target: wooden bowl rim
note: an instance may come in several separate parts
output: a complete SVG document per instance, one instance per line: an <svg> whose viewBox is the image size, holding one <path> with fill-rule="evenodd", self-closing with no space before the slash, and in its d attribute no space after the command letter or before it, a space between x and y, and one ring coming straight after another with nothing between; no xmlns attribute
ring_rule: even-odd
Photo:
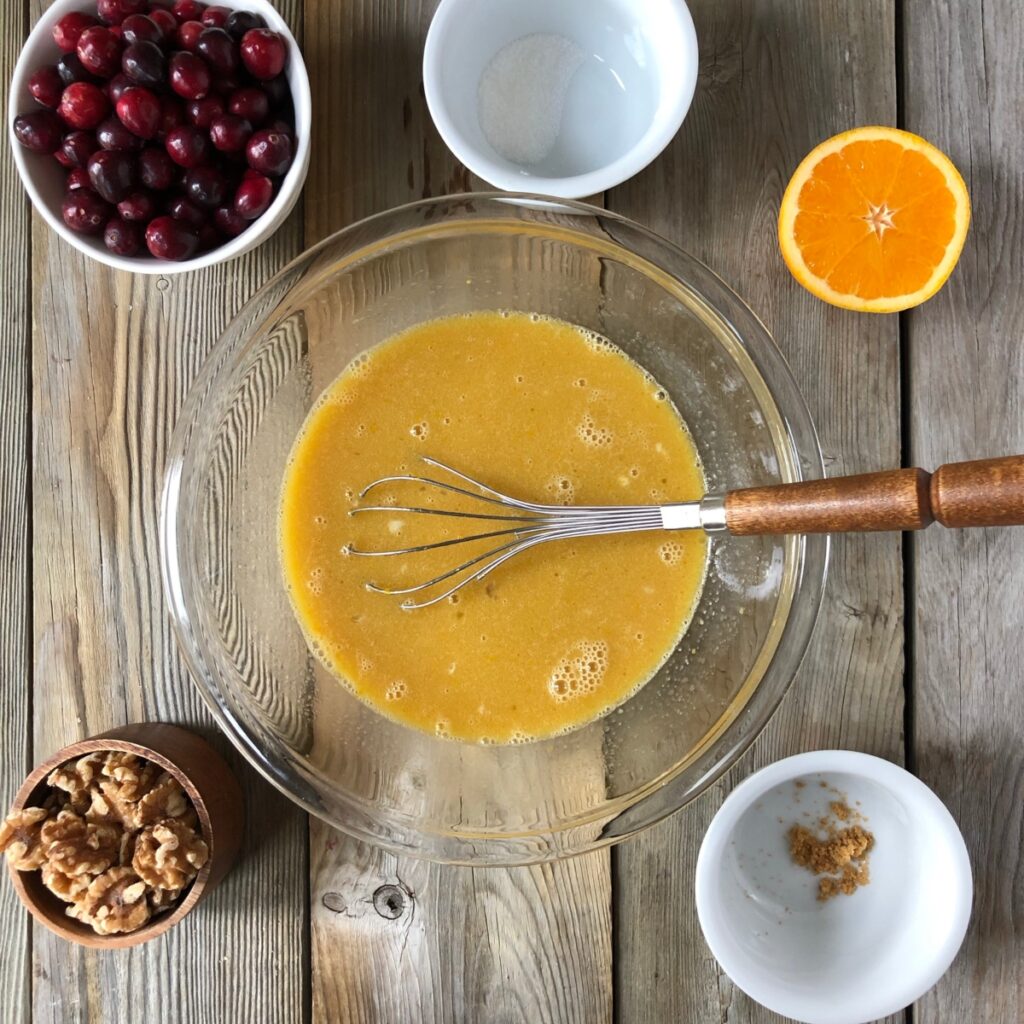
<svg viewBox="0 0 1024 1024"><path fill-rule="evenodd" d="M30 805L29 801L54 769L67 762L96 751L113 751L131 753L156 763L174 777L182 786L195 808L204 840L209 848L209 855L185 895L171 912L161 915L135 931L106 936L94 932L91 927L70 917L58 927L56 922L46 915L21 876L30 873L17 870L8 862L8 871L17 895L35 919L60 937L87 947L100 949L125 948L143 943L164 933L191 911L205 890L214 859L214 841L211 818L199 791L183 769L160 752L142 743L112 735L94 737L67 745L39 764L27 777L15 795L11 810L19 811ZM167 725L188 734L193 735L180 727Z"/></svg>

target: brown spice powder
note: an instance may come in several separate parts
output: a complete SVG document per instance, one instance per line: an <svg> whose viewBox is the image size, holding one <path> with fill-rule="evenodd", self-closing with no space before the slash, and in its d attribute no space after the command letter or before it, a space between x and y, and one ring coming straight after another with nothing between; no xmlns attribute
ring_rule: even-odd
<svg viewBox="0 0 1024 1024"><path fill-rule="evenodd" d="M818 900L825 901L839 894L849 895L870 881L867 856L874 844L874 836L858 823L839 828L835 822L848 822L861 817L843 801L834 801L830 804L831 818L825 817L819 820L819 827L825 834L824 838L802 825L794 824L789 831L790 854L794 862L820 876L818 888Z"/></svg>

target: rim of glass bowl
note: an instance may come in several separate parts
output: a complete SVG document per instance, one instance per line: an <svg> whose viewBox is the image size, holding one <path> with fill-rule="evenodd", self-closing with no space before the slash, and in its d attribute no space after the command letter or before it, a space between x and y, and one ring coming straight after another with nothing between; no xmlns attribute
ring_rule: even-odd
<svg viewBox="0 0 1024 1024"><path fill-rule="evenodd" d="M666 773L638 789L556 826L529 832L474 832L441 830L390 809L383 810L335 789L331 782L269 734L240 716L218 689L189 610L194 606L190 574L182 572L182 542L195 497L188 471L191 439L200 429L219 380L245 361L249 348L262 338L256 327L279 305L281 284L329 248L337 247L349 267L390 244L428 238L461 225L519 225L519 229L556 230L558 216L586 217L602 230L599 236L563 224L557 233L608 252L668 286L675 282L713 318L739 358L753 370L752 384L768 398L767 409L779 415L772 429L785 479L812 479L824 475L820 449L811 417L786 361L763 324L741 298L709 268L663 237L617 214L581 203L513 193L467 193L409 203L355 222L304 252L265 284L233 318L211 350L185 402L169 446L160 511L160 553L163 582L177 642L193 680L218 723L238 749L265 778L304 809L354 837L397 853L450 863L506 865L532 863L575 855L618 842L659 822L707 789L744 753L766 725L791 685L809 642L820 605L828 559L828 538L820 535L787 538L786 577L779 592L784 619L775 614L769 639L743 687L696 749ZM326 806L318 789L331 789L333 807Z"/></svg>

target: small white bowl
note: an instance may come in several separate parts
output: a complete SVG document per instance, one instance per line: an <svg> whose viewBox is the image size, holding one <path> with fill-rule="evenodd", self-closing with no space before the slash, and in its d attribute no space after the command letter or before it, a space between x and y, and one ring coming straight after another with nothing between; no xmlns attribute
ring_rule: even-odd
<svg viewBox="0 0 1024 1024"><path fill-rule="evenodd" d="M725 801L709 827L698 857L695 886L698 915L708 945L729 978L752 998L772 1010L808 1024L861 1024L901 1010L931 988L948 968L964 939L972 903L972 873L964 840L947 809L930 789L902 768L873 756L849 751L827 750L797 755L772 764L744 781ZM790 861L787 832L795 821L810 826L826 813L837 789L866 820L863 825L876 837L869 861L870 883L850 895L838 895L824 903L817 900L817 877Z"/></svg>
<svg viewBox="0 0 1024 1024"><path fill-rule="evenodd" d="M441 0L426 37L423 66L425 93L432 118L446 144L466 167L497 188L574 199L599 193L629 179L653 160L676 134L691 104L697 77L697 41L691 15L682 0ZM481 81L493 58L511 43L536 34L564 36L573 45L576 61L567 86L555 142L546 156L529 165L506 157L491 145L479 120L478 101ZM531 108L539 125L561 98L545 97Z"/></svg>
<svg viewBox="0 0 1024 1024"><path fill-rule="evenodd" d="M95 14L95 3L88 0L54 0L32 29L17 61L11 83L8 107L8 129L11 149L19 174L35 208L60 236L81 252L111 267L136 273L168 275L192 271L230 260L258 246L278 229L297 202L308 172L310 154L311 92L306 68L297 44L286 23L267 0L216 0L221 6L260 14L270 27L284 36L288 46L287 76L293 100L297 149L292 163L270 208L239 236L206 253L184 261L159 260L150 256L122 257L108 252L100 236L88 236L72 231L64 224L61 211L66 171L52 157L31 152L20 145L14 134L13 121L21 113L41 109L28 92L28 77L42 65L56 63L63 55L52 39L53 25L69 11L84 11Z"/></svg>

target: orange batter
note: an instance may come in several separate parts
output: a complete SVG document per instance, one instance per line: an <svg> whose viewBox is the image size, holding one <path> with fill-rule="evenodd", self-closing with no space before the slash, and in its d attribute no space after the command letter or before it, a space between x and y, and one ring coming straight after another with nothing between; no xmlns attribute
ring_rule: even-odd
<svg viewBox="0 0 1024 1024"><path fill-rule="evenodd" d="M401 587L430 578L484 548L472 546L391 558L367 558L348 553L349 547L377 550L410 546L466 532L466 522L396 513L349 514L365 484L384 475L428 470L417 457L427 454L518 498L548 503L639 504L698 499L705 487L695 447L679 415L657 382L610 343L566 323L520 313L479 313L429 322L402 333L356 360L327 391L310 414L294 447L283 487L280 527L281 560L293 607L313 650L333 673L379 712L419 729L469 742L522 742L572 730L611 709L651 678L683 634L699 597L707 559L707 541L700 532L639 534L552 542L525 553L440 604L420 610L402 610L401 598L369 592L365 582ZM372 493L374 504L468 506L410 484L393 484ZM468 523L475 532L495 527Z"/></svg>

